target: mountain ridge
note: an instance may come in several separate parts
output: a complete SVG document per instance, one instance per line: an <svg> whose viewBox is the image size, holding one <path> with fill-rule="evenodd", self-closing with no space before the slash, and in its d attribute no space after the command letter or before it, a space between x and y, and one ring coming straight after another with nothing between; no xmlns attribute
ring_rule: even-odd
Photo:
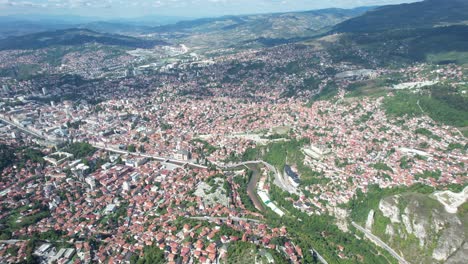
<svg viewBox="0 0 468 264"><path fill-rule="evenodd" d="M152 29L158 32L166 32L174 30L180 30L192 28L206 24L216 22L227 20L233 20L239 22L239 23L251 20L258 19L263 19L287 16L313 15L315 16L319 15L334 14L343 16L348 15L358 15L364 12L375 8L375 6L365 6L351 9L331 8L324 9L312 10L289 12L268 13L262 14L234 15L229 15L217 17L202 18L193 20L186 20L180 21L174 24L158 26Z"/></svg>
<svg viewBox="0 0 468 264"><path fill-rule="evenodd" d="M157 45L165 45L168 43L158 40L148 40L114 34L101 33L87 29L77 28L72 28L70 29L56 30L14 37L10 37L0 40L0 50L27 49L38 49L56 45L67 46L82 45L88 43L97 43L107 45L115 45L133 48L150 48Z"/></svg>
<svg viewBox="0 0 468 264"><path fill-rule="evenodd" d="M350 19L338 24L333 28L333 32L374 32L383 30L387 30L399 28L426 28L453 23L468 22L468 1L460 0L426 0L419 2L396 5L391 5L379 7L367 12L360 16Z"/></svg>

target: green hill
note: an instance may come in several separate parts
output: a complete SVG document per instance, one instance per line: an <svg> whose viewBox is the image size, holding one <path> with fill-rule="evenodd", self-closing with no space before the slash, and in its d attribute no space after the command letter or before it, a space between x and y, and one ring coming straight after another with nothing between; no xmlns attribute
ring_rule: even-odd
<svg viewBox="0 0 468 264"><path fill-rule="evenodd" d="M367 12L362 15L345 21L335 26L330 33L342 33L338 46L336 57L350 59L344 47L356 47L370 54L375 59L374 64L385 66L393 65L410 64L416 62L426 62L438 64L452 63L463 64L468 64L468 0L427 0L419 2L404 4L383 6Z"/></svg>
<svg viewBox="0 0 468 264"><path fill-rule="evenodd" d="M370 32L394 29L424 28L457 24L468 24L468 1L464 0L425 0L425 1L407 4L384 6L368 12L361 16L349 19L335 26L334 31L339 32Z"/></svg>
<svg viewBox="0 0 468 264"><path fill-rule="evenodd" d="M428 62L438 64L446 64L451 63L464 64L468 64L468 26L461 25L444 27L413 29L402 29L388 30L379 32L361 33L346 33L341 37L339 42L334 44L338 47L337 51L334 56L338 56L346 57L347 47L356 46L365 51L374 57L377 64L385 66L390 65L410 64L414 62Z"/></svg>

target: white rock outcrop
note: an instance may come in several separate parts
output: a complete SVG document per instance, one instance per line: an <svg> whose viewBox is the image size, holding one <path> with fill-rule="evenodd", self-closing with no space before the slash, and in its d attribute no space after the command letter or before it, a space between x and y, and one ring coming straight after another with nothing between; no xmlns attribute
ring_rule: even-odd
<svg viewBox="0 0 468 264"><path fill-rule="evenodd" d="M369 230L372 230L372 228L374 220L374 215L375 213L373 209L372 208L369 212L366 223L365 228Z"/></svg>
<svg viewBox="0 0 468 264"><path fill-rule="evenodd" d="M397 196L393 196L381 200L379 204L379 208L385 217L389 218L392 223L399 223L401 222L400 217L400 211L398 207L398 198Z"/></svg>
<svg viewBox="0 0 468 264"><path fill-rule="evenodd" d="M401 217L407 233L412 234L413 232L413 230L409 215L410 215L410 213L408 207L406 207L404 211L404 215L403 213Z"/></svg>
<svg viewBox="0 0 468 264"><path fill-rule="evenodd" d="M381 200L379 204L379 209L385 217L391 221L385 228L386 242L395 249L402 251L405 257L409 257L408 261L412 263L467 263L468 255L468 234L466 234L466 224L468 217L462 218L458 215L447 211L443 204L432 199L432 196L422 194L408 193L409 194L398 195L387 197ZM403 243L401 242L410 239L414 239L415 236L418 240L418 247L410 246L407 248L399 248ZM366 228L372 226L375 216L372 210L367 217Z"/></svg>
<svg viewBox="0 0 468 264"><path fill-rule="evenodd" d="M386 226L385 234L387 234L390 238L391 240L395 234L395 232L393 226L389 224L389 225Z"/></svg>

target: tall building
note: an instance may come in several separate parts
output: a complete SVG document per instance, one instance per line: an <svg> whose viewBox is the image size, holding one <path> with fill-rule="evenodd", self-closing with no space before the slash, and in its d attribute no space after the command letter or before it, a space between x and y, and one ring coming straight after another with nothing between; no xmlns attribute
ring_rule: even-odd
<svg viewBox="0 0 468 264"><path fill-rule="evenodd" d="M124 192L128 192L130 190L130 186L129 182L125 181L125 183L124 181L122 185L122 189Z"/></svg>
<svg viewBox="0 0 468 264"><path fill-rule="evenodd" d="M95 178L93 177L88 177L85 179L86 183L88 183L90 186L91 190L95 190L94 189L96 185Z"/></svg>

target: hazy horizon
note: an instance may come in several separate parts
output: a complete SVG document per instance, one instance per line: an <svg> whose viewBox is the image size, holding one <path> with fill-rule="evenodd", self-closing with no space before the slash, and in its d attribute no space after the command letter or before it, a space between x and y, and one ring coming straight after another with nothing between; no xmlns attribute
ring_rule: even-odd
<svg viewBox="0 0 468 264"><path fill-rule="evenodd" d="M281 12L302 11L329 8L353 8L363 6L369 6L417 2L417 0L359 0L355 1L343 0L314 1L300 0L240 0L236 1L220 0L138 0L131 1L117 0L4 0L0 0L0 16L18 16L31 14L35 15L50 16L78 16L86 18L113 19L117 19L136 18L148 16L162 16L188 18L213 17L219 16Z"/></svg>

